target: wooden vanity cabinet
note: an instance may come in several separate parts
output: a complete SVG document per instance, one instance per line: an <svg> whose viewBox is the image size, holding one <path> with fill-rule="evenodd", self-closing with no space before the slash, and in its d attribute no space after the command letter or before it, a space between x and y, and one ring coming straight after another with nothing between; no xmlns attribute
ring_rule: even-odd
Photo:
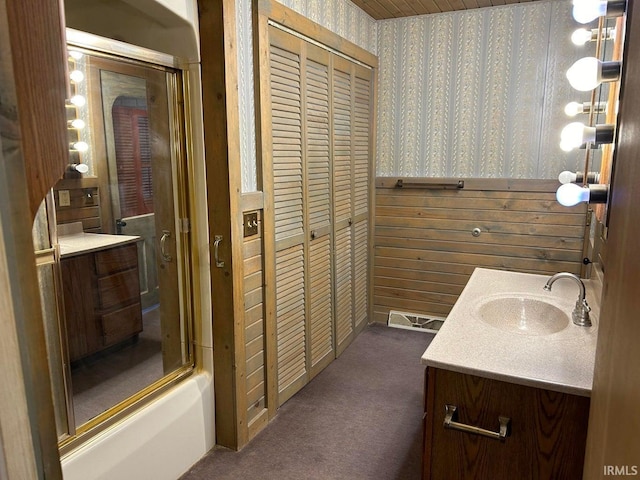
<svg viewBox="0 0 640 480"><path fill-rule="evenodd" d="M133 243L61 259L61 266L65 315L70 361L75 361L109 347L138 334L143 329L140 295L137 245Z"/></svg>
<svg viewBox="0 0 640 480"><path fill-rule="evenodd" d="M527 479L564 479L573 480L582 478L590 398L525 386L429 367L425 376L425 400L423 478L437 480L488 479L492 480ZM444 427L446 404L456 405L457 422L497 432L499 428L499 416L510 417L508 435L504 441Z"/></svg>

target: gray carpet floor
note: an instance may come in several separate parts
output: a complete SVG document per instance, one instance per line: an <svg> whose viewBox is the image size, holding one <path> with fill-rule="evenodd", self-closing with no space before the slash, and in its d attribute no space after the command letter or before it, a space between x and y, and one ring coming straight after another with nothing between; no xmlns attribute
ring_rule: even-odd
<svg viewBox="0 0 640 480"><path fill-rule="evenodd" d="M341 355L306 386L280 408L275 419L240 452L219 448L213 449L186 473L180 480L208 479L259 480L412 480L421 478L423 398L424 366L420 364L420 357L432 339L432 334L392 328L377 323L367 327Z"/></svg>

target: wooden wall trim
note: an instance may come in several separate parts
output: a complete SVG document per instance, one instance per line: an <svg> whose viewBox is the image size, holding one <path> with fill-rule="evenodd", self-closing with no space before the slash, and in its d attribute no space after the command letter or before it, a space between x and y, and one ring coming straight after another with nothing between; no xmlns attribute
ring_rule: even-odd
<svg viewBox="0 0 640 480"><path fill-rule="evenodd" d="M277 412L278 404L277 361L276 316L275 233L275 219L273 194L266 191L264 197L263 224L263 254L265 345L265 374L266 400L269 420L274 418ZM272 187L274 181L272 152L273 148L271 132L272 124L270 110L266 107L271 105L271 95L267 80L270 74L270 62L268 28L268 16L260 15L258 21L259 49L258 62L259 60L260 94L259 124L261 133L262 149L261 159L262 185Z"/></svg>
<svg viewBox="0 0 640 480"><path fill-rule="evenodd" d="M637 2L627 2L627 21L618 122L618 136L614 159L609 207L609 219L603 292L599 322L595 366L584 473L587 480L604 478L606 465L640 469L640 436L637 429L640 424L640 383L634 380L640 377L640 350L637 345L640 334L639 310L640 260L636 248L640 234L640 190L638 186L640 182L640 117L637 113L640 107L640 6Z"/></svg>
<svg viewBox="0 0 640 480"><path fill-rule="evenodd" d="M368 239L368 279L367 318L368 323L374 322L374 296L373 292L374 280L375 258L374 240L375 236L376 193L376 177L377 133L378 93L378 84L379 68L373 70L372 87L372 96L371 100L372 104L371 110L372 118L370 125L371 144L370 149L371 167L369 173L369 205L368 220L369 224Z"/></svg>
<svg viewBox="0 0 640 480"><path fill-rule="evenodd" d="M290 9L281 4L275 0L259 0L258 6L260 14L280 24L304 35L373 68L378 68L378 58L373 54L345 39L333 32Z"/></svg>
<svg viewBox="0 0 640 480"><path fill-rule="evenodd" d="M61 0L22 0L6 2L9 40L18 55L14 56L13 66L15 77L20 80L14 85L18 92L19 120L22 138L29 139L21 145L26 159L25 166L29 198L28 205L33 219L47 192L62 176L68 163L69 146L67 138L64 99L68 97L64 19L61 13L63 8Z"/></svg>
<svg viewBox="0 0 640 480"><path fill-rule="evenodd" d="M241 448L248 440L247 423L244 330L244 314L242 213L240 207L241 175L238 97L238 73L236 45L235 0L198 0L201 51L204 135L206 160L210 238L210 257L214 259L213 240L216 235L223 236L219 248L219 257L224 263L224 267L218 269L213 262L211 272L212 294L214 358L215 372L214 379L216 414L216 440L218 444L235 449Z"/></svg>
<svg viewBox="0 0 640 480"><path fill-rule="evenodd" d="M241 204L240 208L242 212L244 212L263 209L264 205L264 193L260 191L256 192L243 193L241 197Z"/></svg>
<svg viewBox="0 0 640 480"><path fill-rule="evenodd" d="M49 368L32 236L33 216L43 200L46 192L63 172L59 167L62 161L67 162L66 125L64 102L66 92L64 31L60 4L57 0L35 1L0 0L0 300L0 363L2 367L0 397L0 432L2 443L3 468L10 478L62 479L58 450L55 417L51 394Z"/></svg>
<svg viewBox="0 0 640 480"><path fill-rule="evenodd" d="M375 188L396 188L397 180L401 180L405 183L414 183L409 187L401 187L404 188L420 189L422 184L426 188L437 188L438 184L448 183L453 184L459 181L464 181L464 187L460 190L471 191L483 191L487 190L496 191L542 192L555 192L560 185L557 180L535 179L506 179L472 178L455 177L450 178L418 177L376 177L375 182Z"/></svg>

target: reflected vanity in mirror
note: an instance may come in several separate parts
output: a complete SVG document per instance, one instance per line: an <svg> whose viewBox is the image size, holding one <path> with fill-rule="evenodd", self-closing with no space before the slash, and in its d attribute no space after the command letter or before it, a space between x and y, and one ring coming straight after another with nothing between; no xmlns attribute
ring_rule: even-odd
<svg viewBox="0 0 640 480"><path fill-rule="evenodd" d="M68 30L71 97L67 104L70 151L69 165L34 224L34 238L49 237L35 246L37 251L51 250L49 281L41 281L48 332L60 332L57 346L55 333L48 336L49 349L57 352L50 361L55 387L59 437L63 443L92 428L189 372L193 364L189 338L190 301L185 175L184 131L182 106L182 76L174 58L116 42Z"/></svg>

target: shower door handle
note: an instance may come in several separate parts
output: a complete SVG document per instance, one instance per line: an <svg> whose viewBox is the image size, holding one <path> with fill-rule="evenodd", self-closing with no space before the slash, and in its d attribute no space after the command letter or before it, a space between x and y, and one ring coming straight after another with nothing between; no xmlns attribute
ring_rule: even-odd
<svg viewBox="0 0 640 480"><path fill-rule="evenodd" d="M223 238L221 235L216 235L214 238L214 258L215 264L217 268L222 268L225 266L225 262L219 260L219 245L221 242Z"/></svg>
<svg viewBox="0 0 640 480"><path fill-rule="evenodd" d="M161 237L160 244L161 255L164 261L167 262L171 262L172 260L172 256L166 252L166 240L171 236L171 232L167 230L163 230L163 233Z"/></svg>

